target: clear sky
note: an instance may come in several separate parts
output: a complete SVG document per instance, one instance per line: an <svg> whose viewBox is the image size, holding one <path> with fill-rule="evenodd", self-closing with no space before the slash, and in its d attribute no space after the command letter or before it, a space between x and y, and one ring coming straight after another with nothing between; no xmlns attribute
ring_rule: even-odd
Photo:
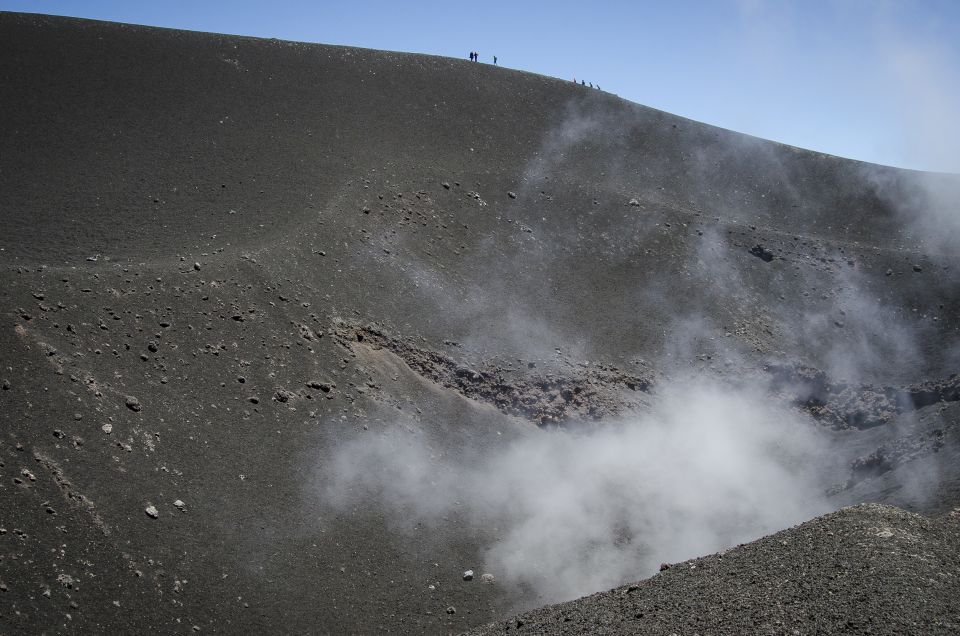
<svg viewBox="0 0 960 636"><path fill-rule="evenodd" d="M500 65L567 79L583 79L629 100L716 125L810 149L873 162L904 167L960 172L960 0L725 0L597 1L449 0L445 1L357 0L335 2L300 0L249 1L245 0L74 0L0 0L0 9L66 15L150 25L461 57L476 49L487 64L497 54Z"/></svg>

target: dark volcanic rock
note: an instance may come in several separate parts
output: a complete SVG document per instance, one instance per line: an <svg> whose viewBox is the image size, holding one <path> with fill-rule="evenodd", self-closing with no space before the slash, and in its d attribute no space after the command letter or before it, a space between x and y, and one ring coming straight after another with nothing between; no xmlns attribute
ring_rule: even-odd
<svg viewBox="0 0 960 636"><path fill-rule="evenodd" d="M471 369L443 354L420 347L398 338L392 338L372 327L353 327L344 325L338 331L338 338L342 345L351 350L358 345L388 350L399 357L416 373L446 388L453 389L468 398L489 403L505 413L528 419L541 426L560 424L578 420L597 420L616 415L640 405L642 401L634 394L647 392L651 380L612 369L590 368L569 376L554 374L508 379L496 369L487 371Z"/></svg>
<svg viewBox="0 0 960 636"><path fill-rule="evenodd" d="M773 260L774 256L773 252L763 246L758 244L750 249L750 253L764 261L769 262Z"/></svg>

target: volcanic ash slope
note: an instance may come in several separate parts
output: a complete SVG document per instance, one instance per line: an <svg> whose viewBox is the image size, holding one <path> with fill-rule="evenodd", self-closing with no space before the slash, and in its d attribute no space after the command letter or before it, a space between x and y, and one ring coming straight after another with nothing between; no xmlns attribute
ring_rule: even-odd
<svg viewBox="0 0 960 636"><path fill-rule="evenodd" d="M692 122L568 82L468 61L0 12L0 621L0 632L456 632L494 622L493 630L658 630L738 632L762 630L949 631L956 626L956 518L945 515L960 503L960 417L957 177L888 169L801 150ZM501 622L510 615L651 577L639 584Z"/></svg>

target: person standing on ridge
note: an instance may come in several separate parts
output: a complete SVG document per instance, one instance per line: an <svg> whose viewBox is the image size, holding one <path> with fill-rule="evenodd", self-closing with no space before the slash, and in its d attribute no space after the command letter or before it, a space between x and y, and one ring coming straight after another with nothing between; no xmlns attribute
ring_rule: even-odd
<svg viewBox="0 0 960 636"><path fill-rule="evenodd" d="M497 57L495 54L493 57L493 61L494 65L497 65Z"/></svg>

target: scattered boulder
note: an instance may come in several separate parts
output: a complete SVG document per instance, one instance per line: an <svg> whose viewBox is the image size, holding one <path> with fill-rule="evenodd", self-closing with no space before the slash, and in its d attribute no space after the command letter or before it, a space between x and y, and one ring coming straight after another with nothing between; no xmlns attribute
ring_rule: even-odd
<svg viewBox="0 0 960 636"><path fill-rule="evenodd" d="M319 390L325 393L329 393L334 386L330 383L322 382L313 380L306 383L306 386L309 388Z"/></svg>
<svg viewBox="0 0 960 636"><path fill-rule="evenodd" d="M472 581L474 577L474 573L473 570L467 570L463 573L462 577L464 581Z"/></svg>
<svg viewBox="0 0 960 636"><path fill-rule="evenodd" d="M125 399L125 403L127 407L131 410L135 412L139 412L142 410L142 406L140 402L136 397L127 395Z"/></svg>
<svg viewBox="0 0 960 636"><path fill-rule="evenodd" d="M515 199L517 198L517 194L516 193L512 191L508 191L507 194L510 199Z"/></svg>
<svg viewBox="0 0 960 636"><path fill-rule="evenodd" d="M296 393L285 389L278 389L275 394L275 398L278 402L285 403L291 399L296 397Z"/></svg>
<svg viewBox="0 0 960 636"><path fill-rule="evenodd" d="M639 200L635 198L631 198L629 201L629 205L633 207L640 207L641 204L640 204Z"/></svg>
<svg viewBox="0 0 960 636"><path fill-rule="evenodd" d="M918 273L923 271L921 266L917 264L914 264L912 267L913 271Z"/></svg>
<svg viewBox="0 0 960 636"><path fill-rule="evenodd" d="M301 324L297 325L299 332L300 336L304 339L310 341L321 338L323 334L320 331L319 333L314 331L307 325Z"/></svg>
<svg viewBox="0 0 960 636"><path fill-rule="evenodd" d="M185 510L185 502L179 499L178 499L173 502L173 504L178 510L183 511Z"/></svg>
<svg viewBox="0 0 960 636"><path fill-rule="evenodd" d="M485 573L481 575L481 583L491 585L495 582L495 578L493 574L489 573Z"/></svg>
<svg viewBox="0 0 960 636"><path fill-rule="evenodd" d="M158 519L159 513L156 507L152 505L148 505L145 509L146 515L154 519Z"/></svg>
<svg viewBox="0 0 960 636"><path fill-rule="evenodd" d="M774 256L773 252L767 249L763 245L758 244L750 249L750 253L764 261L769 262L773 260Z"/></svg>

